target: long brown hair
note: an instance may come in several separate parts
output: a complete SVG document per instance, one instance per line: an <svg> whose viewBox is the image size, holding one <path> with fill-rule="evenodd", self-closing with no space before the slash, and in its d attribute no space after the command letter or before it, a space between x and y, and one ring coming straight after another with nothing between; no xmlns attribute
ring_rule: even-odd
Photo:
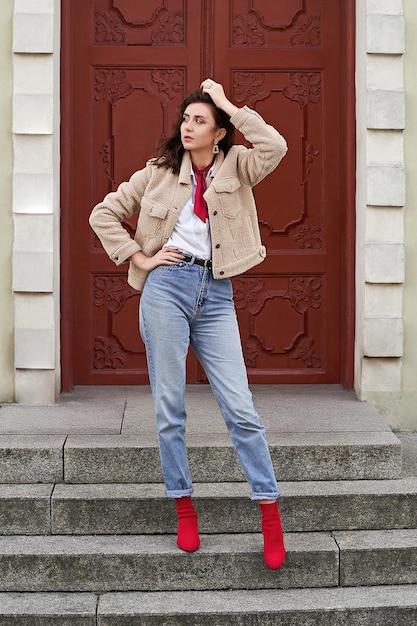
<svg viewBox="0 0 417 626"><path fill-rule="evenodd" d="M226 155L235 141L235 129L233 125L230 121L230 117L221 109L216 106L211 98L208 94L201 91L194 91L187 97L179 107L177 120L173 127L171 136L167 137L162 137L157 147L158 155L156 161L156 166L171 169L173 173L178 174L180 170L182 160L185 150L182 144L180 131L180 127L183 121L183 116L186 109L190 104L197 102L205 103L210 105L217 128L224 128L227 134L219 142L219 147Z"/></svg>

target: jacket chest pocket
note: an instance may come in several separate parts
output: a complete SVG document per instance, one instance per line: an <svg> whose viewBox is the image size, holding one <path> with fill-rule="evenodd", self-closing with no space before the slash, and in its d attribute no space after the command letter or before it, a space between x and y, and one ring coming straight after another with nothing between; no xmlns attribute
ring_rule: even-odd
<svg viewBox="0 0 417 626"><path fill-rule="evenodd" d="M218 202L219 202L224 215L229 218L233 218L237 216L240 210L237 193L235 193L241 186L239 179L235 177L218 180L220 181L213 180L211 186L216 191Z"/></svg>
<svg viewBox="0 0 417 626"><path fill-rule="evenodd" d="M143 197L141 203L141 208L138 221L138 228L142 235L151 237L156 235L161 232L165 225L165 223L169 209L167 207L148 197Z"/></svg>

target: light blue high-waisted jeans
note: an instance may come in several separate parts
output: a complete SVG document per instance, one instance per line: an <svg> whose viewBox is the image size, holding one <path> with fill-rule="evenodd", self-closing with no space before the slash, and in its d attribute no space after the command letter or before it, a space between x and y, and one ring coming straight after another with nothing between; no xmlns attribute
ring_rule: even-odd
<svg viewBox="0 0 417 626"><path fill-rule="evenodd" d="M246 478L252 489L250 497L254 500L275 499L280 496L265 435L265 430L254 407L251 393L249 389L234 305L231 281L227 279L214 280L210 269L182 262L173 266L159 266L149 274L141 297L140 310L140 330L146 348L151 388L154 401L162 467L167 496L173 498L190 495L194 490L188 464L185 440L186 413L185 409L186 359L190 343L204 369L230 434Z"/></svg>

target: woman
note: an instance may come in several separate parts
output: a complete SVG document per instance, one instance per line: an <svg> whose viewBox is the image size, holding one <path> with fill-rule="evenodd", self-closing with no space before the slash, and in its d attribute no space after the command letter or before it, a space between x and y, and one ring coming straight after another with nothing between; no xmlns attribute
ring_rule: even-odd
<svg viewBox="0 0 417 626"><path fill-rule="evenodd" d="M186 419L184 402L186 356L190 344L205 371L228 428L241 464L252 490L251 499L258 501L261 509L265 564L277 570L285 560L285 549L277 501L279 494L263 427L255 410L249 389L234 306L230 277L240 274L264 260L266 252L261 242L252 188L276 167L287 151L285 140L254 111L245 106L239 109L228 100L221 84L206 79L182 104L179 118L171 136L161 141L158 158L151 161L93 209L90 222L111 259L117 264L130 261L128 283L142 292L140 307L140 330L146 349L150 381L155 407L162 467L167 496L176 499L178 525L177 544L183 550L193 552L200 546L197 517L191 498L193 490L184 438ZM120 223L139 211L136 238L131 238ZM234 128L241 131L254 148L234 145Z"/></svg>

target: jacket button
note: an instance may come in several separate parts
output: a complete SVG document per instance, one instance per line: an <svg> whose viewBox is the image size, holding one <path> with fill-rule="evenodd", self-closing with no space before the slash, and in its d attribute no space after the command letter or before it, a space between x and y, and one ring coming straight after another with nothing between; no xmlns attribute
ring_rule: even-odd
<svg viewBox="0 0 417 626"><path fill-rule="evenodd" d="M220 275L224 275L224 271L220 271L219 273Z"/></svg>
<svg viewBox="0 0 417 626"><path fill-rule="evenodd" d="M220 243L216 244L215 248L216 246L216 249L218 249L220 248L220 244L218 244Z"/></svg>
<svg viewBox="0 0 417 626"><path fill-rule="evenodd" d="M217 211L216 209L213 213L214 216L217 215Z"/></svg>

